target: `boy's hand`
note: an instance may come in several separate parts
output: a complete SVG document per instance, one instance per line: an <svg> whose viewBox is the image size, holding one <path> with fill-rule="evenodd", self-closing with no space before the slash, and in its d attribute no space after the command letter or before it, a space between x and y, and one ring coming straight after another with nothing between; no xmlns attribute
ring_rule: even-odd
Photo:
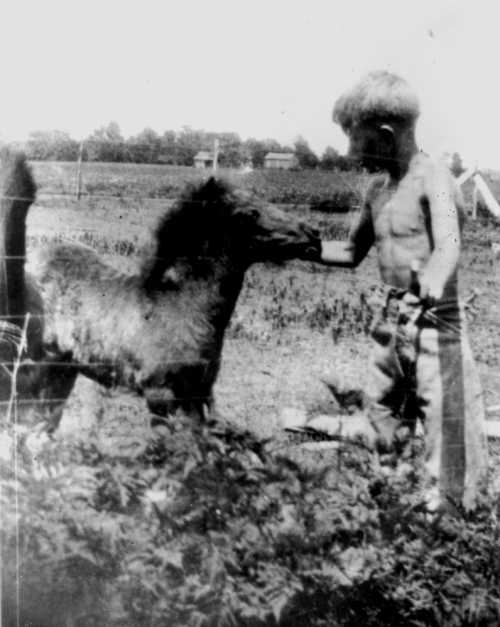
<svg viewBox="0 0 500 627"><path fill-rule="evenodd" d="M338 254L340 248L343 244L343 242L331 241L321 241L321 261L327 262Z"/></svg>
<svg viewBox="0 0 500 627"><path fill-rule="evenodd" d="M441 300L444 290L443 280L438 276L427 275L425 272L420 275L419 280L420 289L419 294L420 299L429 307L433 307L437 301Z"/></svg>
<svg viewBox="0 0 500 627"><path fill-rule="evenodd" d="M321 241L321 260L327 263L334 254L336 250L338 243L336 242L331 242Z"/></svg>
<svg viewBox="0 0 500 627"><path fill-rule="evenodd" d="M326 264L351 267L353 264L353 257L352 244L348 241L342 241L330 240L330 241L321 241L321 261Z"/></svg>

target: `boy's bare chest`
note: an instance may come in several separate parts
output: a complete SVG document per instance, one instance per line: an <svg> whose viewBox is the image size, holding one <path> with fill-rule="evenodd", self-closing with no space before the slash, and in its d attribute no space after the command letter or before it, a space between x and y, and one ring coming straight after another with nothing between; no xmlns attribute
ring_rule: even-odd
<svg viewBox="0 0 500 627"><path fill-rule="evenodd" d="M416 236L426 232L426 214L428 217L426 202L417 186L401 184L397 189L382 189L372 201L371 205L372 211L372 217L375 235L378 240L390 237L401 237Z"/></svg>

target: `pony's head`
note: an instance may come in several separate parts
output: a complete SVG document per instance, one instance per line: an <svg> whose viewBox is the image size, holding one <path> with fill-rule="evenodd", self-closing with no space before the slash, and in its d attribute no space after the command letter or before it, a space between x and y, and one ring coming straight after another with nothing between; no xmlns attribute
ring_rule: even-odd
<svg viewBox="0 0 500 627"><path fill-rule="evenodd" d="M146 281L152 288L161 278L167 269L179 263L187 264L192 272L199 275L209 274L215 263L222 263L236 270L245 270L251 263L266 261L279 261L296 258L308 260L318 260L320 252L320 241L317 231L298 219L268 204L255 200L244 194L235 192L223 182L212 178L196 187L190 187L162 220L156 232L156 252L153 264L148 270Z"/></svg>

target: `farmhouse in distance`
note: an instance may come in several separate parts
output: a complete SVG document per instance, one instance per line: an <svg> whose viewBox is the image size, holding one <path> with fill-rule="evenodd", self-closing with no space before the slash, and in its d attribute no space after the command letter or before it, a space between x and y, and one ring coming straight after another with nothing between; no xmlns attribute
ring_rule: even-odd
<svg viewBox="0 0 500 627"><path fill-rule="evenodd" d="M267 169L290 169L295 168L299 166L298 160L294 153L286 153L270 152L265 155L264 161L264 167Z"/></svg>
<svg viewBox="0 0 500 627"><path fill-rule="evenodd" d="M194 165L196 168L203 169L212 168L214 163L214 157L213 152L209 151L201 150L194 156Z"/></svg>

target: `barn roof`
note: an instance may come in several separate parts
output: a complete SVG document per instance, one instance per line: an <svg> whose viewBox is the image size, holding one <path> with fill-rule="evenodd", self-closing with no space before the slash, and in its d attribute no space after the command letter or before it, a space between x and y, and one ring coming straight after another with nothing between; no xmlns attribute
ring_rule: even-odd
<svg viewBox="0 0 500 627"><path fill-rule="evenodd" d="M213 156L212 152L208 151L204 151L202 150L197 153L194 158L196 160L212 160Z"/></svg>
<svg viewBox="0 0 500 627"><path fill-rule="evenodd" d="M276 160L291 160L295 158L295 157L294 153L281 153L271 152L266 154L265 159Z"/></svg>

